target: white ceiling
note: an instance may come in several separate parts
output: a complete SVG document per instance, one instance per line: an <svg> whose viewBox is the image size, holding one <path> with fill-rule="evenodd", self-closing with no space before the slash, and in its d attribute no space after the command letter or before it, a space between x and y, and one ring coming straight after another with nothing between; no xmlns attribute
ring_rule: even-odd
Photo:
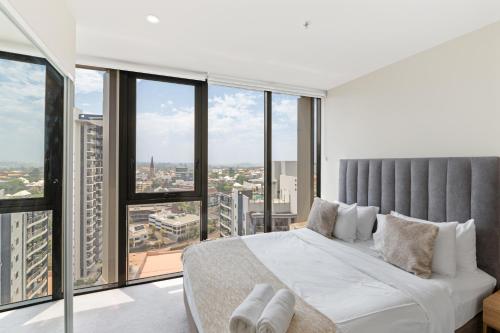
<svg viewBox="0 0 500 333"><path fill-rule="evenodd" d="M266 0L77 0L68 0L77 21L77 54L101 57L157 66L163 66L257 80L321 89L331 88L444 42L500 20L500 0ZM149 13L159 17L161 22L154 26L144 19ZM302 26L305 20L310 20L311 26L306 31Z"/></svg>

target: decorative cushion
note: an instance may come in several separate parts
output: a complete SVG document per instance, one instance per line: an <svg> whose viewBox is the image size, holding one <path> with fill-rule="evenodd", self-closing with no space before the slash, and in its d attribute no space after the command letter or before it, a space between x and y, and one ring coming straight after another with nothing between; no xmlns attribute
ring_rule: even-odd
<svg viewBox="0 0 500 333"><path fill-rule="evenodd" d="M433 222L406 216L397 212L391 211L391 215L410 221L424 223L429 223L438 227L439 229L438 235L436 239L432 264L432 271L436 273L453 277L456 275L457 265L456 232L458 222Z"/></svg>
<svg viewBox="0 0 500 333"><path fill-rule="evenodd" d="M331 238L336 220L338 211L339 205L316 197L313 202L308 218L307 227L308 228L321 234L326 237Z"/></svg>
<svg viewBox="0 0 500 333"><path fill-rule="evenodd" d="M408 221L391 215L387 215L383 235L384 240L382 253L385 260L390 263L422 278L430 278L432 271L432 261L435 242L439 231L438 227L432 224Z"/></svg>

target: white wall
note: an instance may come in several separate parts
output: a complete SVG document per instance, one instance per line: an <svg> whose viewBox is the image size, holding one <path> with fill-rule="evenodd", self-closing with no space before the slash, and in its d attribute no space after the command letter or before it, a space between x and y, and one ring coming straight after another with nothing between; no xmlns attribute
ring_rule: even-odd
<svg viewBox="0 0 500 333"><path fill-rule="evenodd" d="M59 68L70 78L74 77L75 56L76 48L76 27L74 19L65 0L45 0L41 1L25 0L0 0L0 4L9 11L9 12L23 27L35 41Z"/></svg>
<svg viewBox="0 0 500 333"><path fill-rule="evenodd" d="M436 157L445 156L500 156L500 22L441 45L338 87L329 90L325 105L324 121L322 185L323 197L333 200L338 195L338 160L344 158Z"/></svg>

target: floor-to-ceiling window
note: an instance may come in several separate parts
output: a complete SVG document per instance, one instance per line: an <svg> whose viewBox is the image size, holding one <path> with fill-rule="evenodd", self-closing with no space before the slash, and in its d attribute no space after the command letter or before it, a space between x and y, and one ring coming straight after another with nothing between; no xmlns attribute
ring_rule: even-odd
<svg viewBox="0 0 500 333"><path fill-rule="evenodd" d="M272 203L272 231L284 231L305 226L313 196L314 168L313 159L314 155L313 146L313 127L314 115L313 98L273 93L272 98Z"/></svg>
<svg viewBox="0 0 500 333"><path fill-rule="evenodd" d="M264 92L216 85L210 85L208 89L208 239L238 235L247 235L263 232L264 188Z"/></svg>
<svg viewBox="0 0 500 333"><path fill-rule="evenodd" d="M285 231L304 226L315 191L315 145L316 99L219 85L209 85L205 82L180 79L122 71L120 85L121 106L120 121L120 250L120 273L122 285L130 281L170 276L182 271L181 254L185 247L203 240L240 235L249 235L266 231L266 223L272 224L270 231ZM266 189L267 174L271 175L270 195ZM271 168L266 168L266 161L270 162ZM273 102L267 106L266 99ZM266 215L271 217L267 223Z"/></svg>
<svg viewBox="0 0 500 333"><path fill-rule="evenodd" d="M248 235L266 231L266 223L272 224L268 231L284 231L302 226L306 220L312 198L317 193L318 147L319 99L217 85L209 85L205 82L126 72L121 73L120 92L121 116L119 125L111 110L110 77L119 75L117 71L84 67L76 69L74 140L74 283L78 293L138 281L175 276L182 272L181 254L185 247L203 240L238 235ZM2 95L6 111L17 110L23 105L23 112L4 114L0 135L9 135L13 145L3 146L0 156L0 242L3 262L10 260L10 269L3 265L0 282L11 276L28 281L23 288L2 288L2 304L61 294L60 176L62 159L61 146L62 126L54 108L55 103L63 100L55 91L63 85L47 64L27 58L4 57L2 75L11 77L0 79L1 90L18 92ZM113 153L117 159L120 154L119 166L110 167ZM270 196L265 185L268 173L271 177ZM121 132L113 140L113 127ZM109 186L112 177L120 183ZM109 200L113 194L121 199ZM116 203L115 214L109 212ZM266 105L266 96L273 103ZM24 84L30 89L19 89Z"/></svg>
<svg viewBox="0 0 500 333"><path fill-rule="evenodd" d="M73 261L74 285L76 289L99 286L117 282L116 265L116 222L109 216L109 209L112 205L109 200L110 181L109 177L115 174L110 168L110 152L115 151L117 147L111 147L110 138L110 127L117 124L110 124L114 110L110 109L110 71L98 69L78 67L76 71L75 90L74 141L74 194Z"/></svg>
<svg viewBox="0 0 500 333"><path fill-rule="evenodd" d="M121 138L126 141L122 155L121 175L123 196L121 200L122 217L119 222L122 229L122 237L126 234L126 242L122 238L121 249L126 261L122 263L122 283L134 280L174 274L182 271L181 259L182 249L201 240L202 179L201 149L202 135L201 124L202 82L174 79L134 73L121 73L121 86L126 85L126 91L120 91L127 104L122 110L122 134Z"/></svg>
<svg viewBox="0 0 500 333"><path fill-rule="evenodd" d="M62 120L64 79L45 59L10 53L0 52L0 224L0 309L23 302L61 297L61 221L62 143L63 127Z"/></svg>

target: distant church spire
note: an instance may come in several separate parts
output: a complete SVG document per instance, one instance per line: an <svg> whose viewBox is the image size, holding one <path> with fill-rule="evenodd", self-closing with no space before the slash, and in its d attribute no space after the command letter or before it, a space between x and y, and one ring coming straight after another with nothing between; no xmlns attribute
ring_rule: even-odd
<svg viewBox="0 0 500 333"><path fill-rule="evenodd" d="M154 178L155 174L154 160L152 155L151 157L150 168L149 174L150 178Z"/></svg>

